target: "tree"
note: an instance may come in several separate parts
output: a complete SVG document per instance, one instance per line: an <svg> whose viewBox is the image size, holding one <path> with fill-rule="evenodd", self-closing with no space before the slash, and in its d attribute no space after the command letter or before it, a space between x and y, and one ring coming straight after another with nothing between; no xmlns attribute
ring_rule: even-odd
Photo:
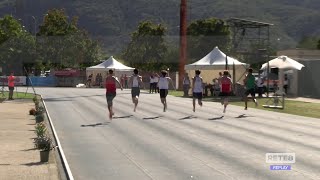
<svg viewBox="0 0 320 180"><path fill-rule="evenodd" d="M320 38L318 41L317 49L320 49Z"/></svg>
<svg viewBox="0 0 320 180"><path fill-rule="evenodd" d="M300 41L297 46L297 48L310 49L317 49L317 45L318 43L317 39L319 38L316 37L309 36L307 37L303 37Z"/></svg>
<svg viewBox="0 0 320 180"><path fill-rule="evenodd" d="M123 57L126 61L130 63L130 66L137 67L138 65L141 69L150 70L154 70L158 71L164 64L164 58L167 51L167 47L164 40L165 31L166 31L165 27L161 24L156 25L148 21L144 21L139 23L138 29L134 32L133 32L131 37L131 41L128 46L123 55Z"/></svg>
<svg viewBox="0 0 320 180"><path fill-rule="evenodd" d="M0 64L3 68L5 73L9 73L9 71L13 71L17 74L24 74L23 65L24 62L28 62L33 60L35 55L34 49L35 45L34 39L32 35L26 31L19 21L11 16L7 15L0 19Z"/></svg>
<svg viewBox="0 0 320 180"><path fill-rule="evenodd" d="M47 14L44 18L43 22L40 26L37 39L38 39L38 47L39 57L43 63L50 67L65 68L67 67L72 68L80 68L92 64L100 59L101 51L100 47L98 42L90 39L88 33L83 30L79 29L77 25L78 18L73 16L70 22L64 10L60 9L52 9L54 10L49 10Z"/></svg>
<svg viewBox="0 0 320 180"><path fill-rule="evenodd" d="M188 41L187 46L188 44L188 54L189 58L193 59L197 59L201 58L211 51L216 45L223 51L227 52L230 48L230 44L231 40L230 33L231 33L228 27L224 21L219 19L213 18L208 19L198 20L193 22L189 25L187 29Z"/></svg>

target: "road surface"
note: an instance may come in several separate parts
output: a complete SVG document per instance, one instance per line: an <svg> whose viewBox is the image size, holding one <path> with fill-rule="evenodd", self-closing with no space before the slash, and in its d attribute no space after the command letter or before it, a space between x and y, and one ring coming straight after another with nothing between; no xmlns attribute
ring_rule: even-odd
<svg viewBox="0 0 320 180"><path fill-rule="evenodd" d="M297 180L320 179L320 142L320 123L319 119L309 118L254 109L245 111L243 107L232 106L228 107L227 112L222 119L222 105L214 102L204 102L203 108L197 107L196 112L192 112L191 99L168 96L168 110L164 113L158 94L142 93L137 111L133 113L130 90L119 91L114 101L115 118L110 123L106 108L105 89L61 88L36 88L37 93L42 94L64 150L67 159L74 177L78 180L144 180L148 179L167 180L229 180L233 179L246 180L268 179L273 180ZM296 162L291 164L291 170L270 170L270 165L276 165L266 163L266 153L283 153L295 153Z"/></svg>

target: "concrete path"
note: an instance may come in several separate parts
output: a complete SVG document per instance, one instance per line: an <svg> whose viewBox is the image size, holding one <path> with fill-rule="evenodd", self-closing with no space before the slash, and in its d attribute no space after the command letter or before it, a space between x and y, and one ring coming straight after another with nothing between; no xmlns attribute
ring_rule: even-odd
<svg viewBox="0 0 320 180"><path fill-rule="evenodd" d="M28 115L29 109L34 108L34 103L30 100L28 101L19 100L5 101L4 103L0 103L0 180L58 180L59 176L58 169L53 155L51 155L49 163L40 163L40 155L39 151L34 149L33 138L37 137L34 131L35 121L33 116Z"/></svg>

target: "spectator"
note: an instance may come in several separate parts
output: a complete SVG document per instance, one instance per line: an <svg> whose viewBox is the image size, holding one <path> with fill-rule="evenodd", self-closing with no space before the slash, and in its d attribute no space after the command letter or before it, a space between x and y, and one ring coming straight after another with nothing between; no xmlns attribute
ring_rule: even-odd
<svg viewBox="0 0 320 180"><path fill-rule="evenodd" d="M153 93L154 89L154 77L152 74L150 77L150 93Z"/></svg>
<svg viewBox="0 0 320 180"><path fill-rule="evenodd" d="M187 72L186 74L185 72L185 75L183 81L183 86L184 96L187 97L188 95L188 94L190 87L190 79Z"/></svg>
<svg viewBox="0 0 320 180"><path fill-rule="evenodd" d="M259 97L262 97L263 92L264 82L263 78L260 76L259 76L257 81L258 93Z"/></svg>
<svg viewBox="0 0 320 180"><path fill-rule="evenodd" d="M8 76L8 81L9 95L9 100L13 100L13 94L15 86L15 77L13 72L12 71L9 77Z"/></svg>
<svg viewBox="0 0 320 180"><path fill-rule="evenodd" d="M91 86L91 85L93 74L90 74L88 77L87 81L86 86L90 88Z"/></svg>
<svg viewBox="0 0 320 180"><path fill-rule="evenodd" d="M154 91L155 93L159 93L158 80L159 82L159 76L156 72L154 75L154 80L153 85Z"/></svg>
<svg viewBox="0 0 320 180"><path fill-rule="evenodd" d="M124 78L125 88L128 88L128 78L126 74L125 73Z"/></svg>
<svg viewBox="0 0 320 180"><path fill-rule="evenodd" d="M287 74L285 74L284 79L284 83L283 87L285 91L285 94L287 94L287 91L289 87L289 84Z"/></svg>

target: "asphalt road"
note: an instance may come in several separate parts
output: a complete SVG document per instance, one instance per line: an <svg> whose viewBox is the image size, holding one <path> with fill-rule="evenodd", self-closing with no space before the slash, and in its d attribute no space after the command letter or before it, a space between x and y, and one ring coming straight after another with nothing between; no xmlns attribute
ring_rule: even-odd
<svg viewBox="0 0 320 180"><path fill-rule="evenodd" d="M146 179L169 180L223 180L227 179L252 180L264 179L277 180L297 180L320 179L320 130L320 119L308 118L253 109L245 111L242 107L230 106L222 119L222 104L211 102L205 102L203 107L197 107L196 112L192 112L191 99L168 96L168 110L164 113L158 94L141 93L138 111L134 113L129 90L119 91L114 101L115 118L110 123L106 108L105 89L50 88L36 88L37 93L42 94L64 150L67 159L74 177L78 180L142 180ZM266 153L281 153L279 152L296 153L296 163L291 165L291 170L270 170L270 164L266 163Z"/></svg>

